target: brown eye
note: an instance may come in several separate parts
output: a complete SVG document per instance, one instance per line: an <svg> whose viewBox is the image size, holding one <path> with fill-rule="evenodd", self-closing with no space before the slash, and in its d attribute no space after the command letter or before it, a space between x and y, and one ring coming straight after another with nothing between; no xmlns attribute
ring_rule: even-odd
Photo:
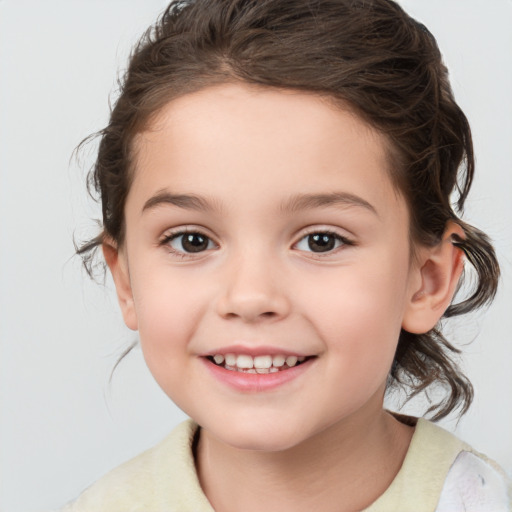
<svg viewBox="0 0 512 512"><path fill-rule="evenodd" d="M317 253L326 253L334 250L344 245L354 245L349 240L335 233L327 232L315 232L317 233L312 233L305 236L296 244L295 248L302 251Z"/></svg>
<svg viewBox="0 0 512 512"><path fill-rule="evenodd" d="M206 236L200 233L194 233L190 232L188 233L179 233L173 236L169 242L169 244L176 252L197 253L210 249L214 246L211 240Z"/></svg>
<svg viewBox="0 0 512 512"><path fill-rule="evenodd" d="M331 250L335 248L336 240L334 236L330 234L324 233L319 234L308 235L308 246L311 251L316 252L326 252Z"/></svg>

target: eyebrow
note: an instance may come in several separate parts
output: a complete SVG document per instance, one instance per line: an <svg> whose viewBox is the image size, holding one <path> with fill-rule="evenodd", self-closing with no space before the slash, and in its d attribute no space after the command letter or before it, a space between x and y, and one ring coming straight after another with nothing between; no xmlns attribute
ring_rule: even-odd
<svg viewBox="0 0 512 512"><path fill-rule="evenodd" d="M296 212L301 210L332 206L354 207L361 207L373 213L378 217L378 213L374 206L364 199L354 194L343 192L334 192L326 194L299 194L294 196L281 206L281 211Z"/></svg>
<svg viewBox="0 0 512 512"><path fill-rule="evenodd" d="M159 206L166 204L176 206L180 208L208 212L210 212L221 209L213 202L209 202L206 198L191 194L173 194L164 190L159 192L146 201L142 209L142 213L148 210L154 209Z"/></svg>
<svg viewBox="0 0 512 512"><path fill-rule="evenodd" d="M326 194L298 194L293 196L287 201L281 204L281 211L293 213L297 211L331 206L356 207L361 207L379 216L373 205L364 199L354 194L343 192L335 192ZM152 210L159 206L167 204L190 210L202 211L208 213L221 210L220 204L214 202L210 202L205 198L192 194L173 194L164 190L159 192L146 201L142 209L142 213L148 210Z"/></svg>

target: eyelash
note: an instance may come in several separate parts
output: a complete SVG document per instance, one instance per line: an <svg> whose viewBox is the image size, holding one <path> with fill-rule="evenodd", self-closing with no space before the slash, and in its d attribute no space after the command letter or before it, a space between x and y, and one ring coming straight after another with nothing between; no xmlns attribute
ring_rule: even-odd
<svg viewBox="0 0 512 512"><path fill-rule="evenodd" d="M336 253L344 247L342 246L354 246L356 245L354 241L331 230L327 229L317 229L307 232L301 237L299 241L294 244L294 248L301 242L314 235L326 235L335 239L335 242L340 242L339 246L324 252L304 251L314 255L317 258L327 257L332 255Z"/></svg>
<svg viewBox="0 0 512 512"><path fill-rule="evenodd" d="M174 249L170 244L175 240L186 235L197 235L207 240L209 246L211 242L216 246L217 246L212 240L209 236L197 229L187 229L167 234L159 243L160 246L164 246L168 249L170 253L179 258L183 259L192 258L196 254L200 254L206 251L208 248L205 251L191 252L182 251ZM182 248L183 246L183 240L182 242Z"/></svg>
<svg viewBox="0 0 512 512"><path fill-rule="evenodd" d="M210 243L211 243L218 247L212 240L211 237L196 229L188 229L172 233L170 233L163 238L159 243L160 246L164 246L175 256L181 259L193 258L195 254L200 254L206 252L209 248ZM326 235L335 239L335 242L339 242L340 244L332 249L324 252L304 251L315 255L315 257L326 257L331 255L339 250L344 246L352 246L356 245L354 241L333 231L326 229L317 229L306 233L292 246L295 247L301 242L314 235ZM172 241L173 241L188 234L189 235L194 235L202 237L208 241L206 249L195 252L189 252L177 250L170 245Z"/></svg>

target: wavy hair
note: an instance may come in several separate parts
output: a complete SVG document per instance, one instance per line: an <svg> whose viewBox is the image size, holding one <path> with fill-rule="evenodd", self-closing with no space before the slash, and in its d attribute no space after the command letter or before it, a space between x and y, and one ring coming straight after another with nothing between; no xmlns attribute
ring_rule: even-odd
<svg viewBox="0 0 512 512"><path fill-rule="evenodd" d="M120 94L112 109L108 125L97 134L100 138L97 160L89 176L90 189L101 198L103 219L101 233L76 249L90 274L93 270L96 248L108 237L121 246L125 235L124 206L133 175L132 148L134 137L148 126L153 116L171 99L220 83L241 82L267 87L295 89L325 96L350 107L388 139L392 163L391 179L407 201L411 219L411 240L417 244L433 245L439 242L448 221L454 221L464 229L465 237L453 241L464 253L475 271L475 287L467 299L446 309L445 318L469 312L491 301L495 295L499 276L499 268L492 245L485 234L460 219L473 178L475 165L470 127L464 114L454 99L447 72L435 39L425 27L406 14L401 7L391 0L182 0L171 3L158 20L143 36L131 54L128 69L120 84ZM431 405L427 412L438 420L458 408L461 415L469 408L473 394L472 386L455 362L459 350L444 337L439 326L424 334L401 333L388 385L406 388L410 398L436 383L445 390L443 398Z"/></svg>

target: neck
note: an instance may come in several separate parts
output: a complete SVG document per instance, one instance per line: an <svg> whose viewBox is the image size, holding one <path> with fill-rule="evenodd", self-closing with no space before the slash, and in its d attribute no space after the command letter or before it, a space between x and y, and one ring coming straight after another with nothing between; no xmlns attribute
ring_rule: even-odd
<svg viewBox="0 0 512 512"><path fill-rule="evenodd" d="M381 410L377 415L357 414L323 431L293 448L276 452L266 452L238 449L223 443L206 431L202 430L197 450L197 462L199 479L206 495L217 512L253 511L282 512L289 510L296 512L316 510L337 512L359 510L366 508L386 490L400 469L414 430L400 423L388 413Z"/></svg>

